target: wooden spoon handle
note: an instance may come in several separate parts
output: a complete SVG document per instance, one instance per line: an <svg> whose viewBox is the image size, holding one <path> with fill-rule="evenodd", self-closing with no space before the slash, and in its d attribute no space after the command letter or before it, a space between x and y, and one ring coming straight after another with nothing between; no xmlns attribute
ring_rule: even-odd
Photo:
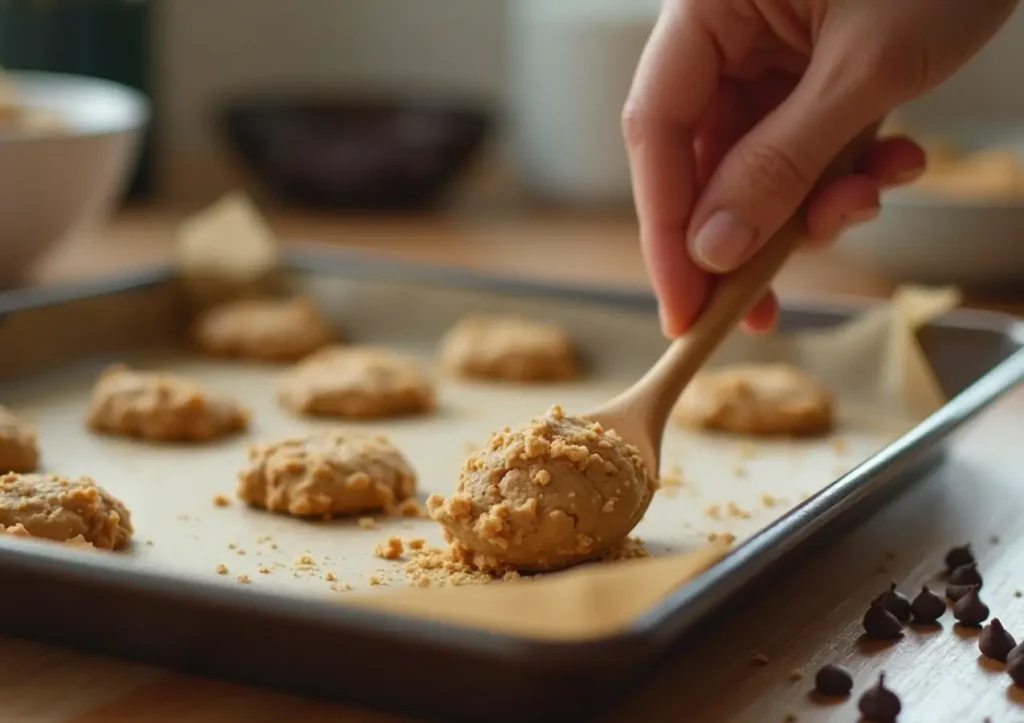
<svg viewBox="0 0 1024 723"><path fill-rule="evenodd" d="M657 400L654 418L665 420L687 383L717 347L762 295L788 258L807 238L803 206L759 251L736 271L719 278L704 309L687 334L672 343L644 380L657 388L647 388L647 393ZM873 124L856 137L837 157L822 176L825 181L851 172L857 157L875 140L878 124Z"/></svg>

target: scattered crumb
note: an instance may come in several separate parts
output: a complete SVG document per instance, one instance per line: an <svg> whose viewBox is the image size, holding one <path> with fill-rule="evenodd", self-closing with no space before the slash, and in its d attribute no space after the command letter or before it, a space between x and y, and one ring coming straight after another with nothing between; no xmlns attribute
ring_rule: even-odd
<svg viewBox="0 0 1024 723"><path fill-rule="evenodd" d="M222 564L219 564L216 569L216 572L221 575L228 574L229 571L226 565Z"/></svg>
<svg viewBox="0 0 1024 723"><path fill-rule="evenodd" d="M710 542L714 542L720 539L726 542L726 544L731 544L735 542L736 536L730 532L719 533L715 532L709 532L706 539Z"/></svg>
<svg viewBox="0 0 1024 723"><path fill-rule="evenodd" d="M778 503L778 499L773 495L765 493L766 494L762 494L760 498L762 503L765 507L774 507Z"/></svg>
<svg viewBox="0 0 1024 723"><path fill-rule="evenodd" d="M743 519L750 519L751 513L741 508L733 501L729 501L727 505L727 511L731 516Z"/></svg>
<svg viewBox="0 0 1024 723"><path fill-rule="evenodd" d="M432 585L444 586L448 585L455 586L478 584L490 584L501 578L496 574L480 571L472 562L472 553L456 543L442 549L423 545L416 549L410 548L409 558L404 567L404 574L412 584L421 585L420 579L425 576ZM515 573L508 578L518 578Z"/></svg>
<svg viewBox="0 0 1024 723"><path fill-rule="evenodd" d="M1000 540L999 536L997 535L992 535L990 538L990 543L994 545L999 544Z"/></svg>
<svg viewBox="0 0 1024 723"><path fill-rule="evenodd" d="M275 543L271 543L270 546L271 549L276 550L278 549L278 545Z"/></svg>
<svg viewBox="0 0 1024 723"><path fill-rule="evenodd" d="M391 536L383 543L378 544L374 550L375 556L389 560L396 560L400 558L404 551L403 544L400 538L396 536Z"/></svg>
<svg viewBox="0 0 1024 723"><path fill-rule="evenodd" d="M1019 589L1014 591L1014 596L1018 598L1020 598L1024 595L1024 591L1023 591Z"/></svg>
<svg viewBox="0 0 1024 723"><path fill-rule="evenodd" d="M329 571L325 574L325 580L329 582L333 582L336 581L336 577L334 573Z"/></svg>
<svg viewBox="0 0 1024 723"><path fill-rule="evenodd" d="M148 546L153 546L154 544L153 540L149 539L147 539L145 544Z"/></svg>
<svg viewBox="0 0 1024 723"><path fill-rule="evenodd" d="M229 542L227 545L228 548L233 550L237 547L236 543L232 542Z"/></svg>
<svg viewBox="0 0 1024 723"><path fill-rule="evenodd" d="M841 438L837 437L831 440L831 445L834 451L838 454L845 454L848 450L848 446L845 440Z"/></svg>
<svg viewBox="0 0 1024 723"><path fill-rule="evenodd" d="M762 653L756 652L751 655L752 662L758 665L765 665L769 663L770 659Z"/></svg>
<svg viewBox="0 0 1024 723"><path fill-rule="evenodd" d="M237 548L236 550L236 554L241 555L245 555L246 553L245 549L241 548Z"/></svg>
<svg viewBox="0 0 1024 723"><path fill-rule="evenodd" d="M330 589L333 591L340 592L347 592L352 590L352 587L349 583L341 582L330 585Z"/></svg>
<svg viewBox="0 0 1024 723"><path fill-rule="evenodd" d="M269 542L272 538L268 535L257 535L254 541L258 544Z"/></svg>
<svg viewBox="0 0 1024 723"><path fill-rule="evenodd" d="M804 679L804 674L802 670L798 668L795 668L789 672L789 679L792 681L798 681Z"/></svg>
<svg viewBox="0 0 1024 723"><path fill-rule="evenodd" d="M424 538L410 538L405 541L405 546L412 550L420 550L424 548L426 541Z"/></svg>
<svg viewBox="0 0 1024 723"><path fill-rule="evenodd" d="M422 588L430 587L431 583L430 577L425 574L421 574L415 581L416 586Z"/></svg>
<svg viewBox="0 0 1024 723"><path fill-rule="evenodd" d="M269 574L271 571L271 569L265 566L260 566L257 571L261 574Z"/></svg>
<svg viewBox="0 0 1024 723"><path fill-rule="evenodd" d="M376 527L376 520L372 517L360 517L357 523L359 528L366 530L375 529Z"/></svg>
<svg viewBox="0 0 1024 723"><path fill-rule="evenodd" d="M721 510L719 504L710 504L705 510L705 516L717 520L721 519Z"/></svg>
<svg viewBox="0 0 1024 723"><path fill-rule="evenodd" d="M369 583L373 586L380 586L385 584L382 576L377 574L372 574L368 579Z"/></svg>
<svg viewBox="0 0 1024 723"><path fill-rule="evenodd" d="M401 516L406 517L418 517L425 518L428 516L424 508L417 502L413 499L405 499L399 506L398 510Z"/></svg>
<svg viewBox="0 0 1024 723"><path fill-rule="evenodd" d="M294 561L293 568L300 570L305 570L314 569L318 566L311 556L307 554L303 554Z"/></svg>
<svg viewBox="0 0 1024 723"><path fill-rule="evenodd" d="M236 576L236 580L241 583L246 584L250 584L251 580L249 576L245 574L241 574Z"/></svg>
<svg viewBox="0 0 1024 723"><path fill-rule="evenodd" d="M650 555L645 543L640 537L628 537L606 553L601 559L606 562L617 561L649 557Z"/></svg>
<svg viewBox="0 0 1024 723"><path fill-rule="evenodd" d="M739 478L743 478L747 476L747 471L745 467L738 465L733 468L733 475Z"/></svg>
<svg viewBox="0 0 1024 723"><path fill-rule="evenodd" d="M228 507L231 503L230 499L226 496L222 494L218 494L213 497L213 504L217 507Z"/></svg>

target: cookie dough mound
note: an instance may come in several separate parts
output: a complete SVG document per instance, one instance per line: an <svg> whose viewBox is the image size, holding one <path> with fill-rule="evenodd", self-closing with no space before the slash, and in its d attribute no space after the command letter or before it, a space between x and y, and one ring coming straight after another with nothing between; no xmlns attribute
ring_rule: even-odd
<svg viewBox="0 0 1024 723"><path fill-rule="evenodd" d="M426 413L433 409L435 401L434 386L415 361L380 348L332 346L321 350L300 362L283 379L278 389L278 402L293 412L315 416L329 416L355 418L382 418Z"/></svg>
<svg viewBox="0 0 1024 723"><path fill-rule="evenodd" d="M237 357L268 361L292 361L300 359L335 341L336 336L328 323L322 316L312 300L302 297L291 299L251 299L227 302L207 310L196 319L192 327L192 336L197 348L214 355Z"/></svg>
<svg viewBox="0 0 1024 723"><path fill-rule="evenodd" d="M7 472L31 472L35 470L38 464L39 456L36 431L33 425L19 418L4 407L0 405L0 473Z"/></svg>
<svg viewBox="0 0 1024 723"><path fill-rule="evenodd" d="M72 479L54 475L8 473L0 477L0 529L9 534L37 537L59 542L88 543L98 548L118 549L126 545L133 532L129 512L123 503L98 486L90 477Z"/></svg>
<svg viewBox="0 0 1024 723"><path fill-rule="evenodd" d="M299 516L330 516L382 510L397 514L401 502L412 497L415 492L416 476L403 455L382 436L367 436L344 430L333 430L251 447L247 466L239 472L237 492L239 498L251 505Z"/></svg>
<svg viewBox="0 0 1024 723"><path fill-rule="evenodd" d="M444 335L439 345L439 357L442 365L455 374L462 377L506 380L523 382L565 380L578 376L579 368L570 339L564 330L554 324L529 320L514 316L470 316L461 320Z"/></svg>
<svg viewBox="0 0 1024 723"><path fill-rule="evenodd" d="M833 425L833 399L829 391L817 381L795 367L779 364L741 364L702 373L693 380L682 394L673 412L674 419L683 426L696 429L711 429L751 435L809 435L827 433Z"/></svg>
<svg viewBox="0 0 1024 723"><path fill-rule="evenodd" d="M454 543L474 552L473 563L482 569L538 571L558 569L600 557L625 539L645 513L656 487L636 448L594 422L566 414L556 405L544 416L533 419L525 428L514 431L508 429L492 435L488 447L471 455L462 467L455 491L447 500L436 494L427 499L431 517L440 523Z"/></svg>
<svg viewBox="0 0 1024 723"><path fill-rule="evenodd" d="M171 374L135 371L121 364L106 369L94 387L86 421L90 428L98 432L155 441L199 442L213 440L245 429L248 424L249 413L232 399L212 393L191 380Z"/></svg>

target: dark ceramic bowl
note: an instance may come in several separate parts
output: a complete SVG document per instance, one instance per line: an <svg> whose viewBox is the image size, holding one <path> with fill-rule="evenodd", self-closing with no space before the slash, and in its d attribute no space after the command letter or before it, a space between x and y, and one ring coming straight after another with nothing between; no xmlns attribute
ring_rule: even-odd
<svg viewBox="0 0 1024 723"><path fill-rule="evenodd" d="M351 210L397 210L421 208L435 203L472 158L490 127L489 115L481 108L429 102L312 97L267 96L233 101L222 110L221 120L233 149L283 198L302 205Z"/></svg>

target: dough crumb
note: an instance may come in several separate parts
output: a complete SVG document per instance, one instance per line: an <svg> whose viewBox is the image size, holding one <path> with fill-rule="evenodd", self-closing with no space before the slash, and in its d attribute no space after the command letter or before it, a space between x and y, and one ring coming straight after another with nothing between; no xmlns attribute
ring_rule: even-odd
<svg viewBox="0 0 1024 723"><path fill-rule="evenodd" d="M34 425L14 414L4 406L0 405L0 473L5 472L27 473L35 471L38 465L40 453L38 448L37 431Z"/></svg>
<svg viewBox="0 0 1024 723"><path fill-rule="evenodd" d="M405 499L399 506L398 511L401 516L415 518L429 518L426 509L413 499Z"/></svg>
<svg viewBox="0 0 1024 723"><path fill-rule="evenodd" d="M224 575L228 574L229 570L227 566L222 563L217 566L216 569L217 574Z"/></svg>
<svg viewBox="0 0 1024 723"><path fill-rule="evenodd" d="M795 668L789 672L789 679L792 681L798 681L804 679L804 674L802 670L798 668Z"/></svg>
<svg viewBox="0 0 1024 723"><path fill-rule="evenodd" d="M301 297L289 299L244 299L225 302L201 313L194 322L190 331L195 347L209 354L269 361L291 361L300 359L335 341L336 334L310 298Z"/></svg>
<svg viewBox="0 0 1024 723"><path fill-rule="evenodd" d="M405 545L411 550L421 550L425 547L426 542L424 538L411 538L405 541Z"/></svg>
<svg viewBox="0 0 1024 723"><path fill-rule="evenodd" d="M778 498L773 495L768 493L763 493L760 497L762 504L766 507L770 508L775 506L779 502Z"/></svg>
<svg viewBox="0 0 1024 723"><path fill-rule="evenodd" d="M269 567L265 566L260 566L257 571L261 574L270 574L272 570Z"/></svg>
<svg viewBox="0 0 1024 723"><path fill-rule="evenodd" d="M721 520L721 509L719 504L711 504L706 507L704 512L705 516L715 520Z"/></svg>
<svg viewBox="0 0 1024 723"><path fill-rule="evenodd" d="M383 577L377 574L369 575L368 581L371 586L381 586L385 584Z"/></svg>
<svg viewBox="0 0 1024 723"><path fill-rule="evenodd" d="M727 504L727 511L730 516L742 519L750 519L752 514L748 511L739 507L734 501L729 501Z"/></svg>
<svg viewBox="0 0 1024 723"><path fill-rule="evenodd" d="M711 532L707 534L707 542L714 542L718 540L722 540L727 544L731 545L737 540L736 536L730 532L718 533L720 532Z"/></svg>
<svg viewBox="0 0 1024 723"><path fill-rule="evenodd" d="M226 507L230 505L230 499L226 496L222 494L214 495L213 504L217 507Z"/></svg>
<svg viewBox="0 0 1024 723"><path fill-rule="evenodd" d="M86 418L87 426L96 432L153 441L172 442L207 442L247 429L250 413L232 399L211 392L193 381L173 374L135 371L124 365L114 365L104 371L95 384Z"/></svg>
<svg viewBox="0 0 1024 723"><path fill-rule="evenodd" d="M435 408L435 393L433 384L416 361L381 348L330 346L300 361L282 380L278 388L277 400L285 408L295 413L308 415L355 418L385 418L429 413Z"/></svg>
<svg viewBox="0 0 1024 723"><path fill-rule="evenodd" d="M333 582L337 579L334 573L329 571L325 574L325 580L329 582Z"/></svg>
<svg viewBox="0 0 1024 723"><path fill-rule="evenodd" d="M254 445L250 448L248 463L238 474L237 496L250 505L297 516L349 515L367 511L383 511L398 515L402 503L415 493L416 475L403 455L384 436L370 436L346 430L316 432L267 444ZM359 527L366 527L360 518Z"/></svg>
<svg viewBox="0 0 1024 723"><path fill-rule="evenodd" d="M243 584L248 584L252 582L249 576L245 574L241 574L235 577L237 581Z"/></svg>
<svg viewBox="0 0 1024 723"><path fill-rule="evenodd" d="M366 516L367 517L360 517L358 520L358 527L364 530L371 530L376 528L377 524L375 518Z"/></svg>
<svg viewBox="0 0 1024 723"><path fill-rule="evenodd" d="M373 553L378 557L389 560L396 560L400 558L404 551L403 544L400 538L396 536L391 536L383 543L378 544Z"/></svg>
<svg viewBox="0 0 1024 723"><path fill-rule="evenodd" d="M512 580L520 578L518 573L510 573L480 570L473 565L471 552L456 542L447 547L439 548L422 545L417 548L409 548L408 560L403 567L404 574L411 584L423 586L420 580L426 578L432 586L452 586L490 584L499 580Z"/></svg>
<svg viewBox="0 0 1024 723"><path fill-rule="evenodd" d="M580 370L574 349L567 333L555 324L531 320L519 316L473 315L462 319L443 336L439 344L438 355L441 365L454 375L466 378L492 379L521 382L533 382L567 380L579 376Z"/></svg>

